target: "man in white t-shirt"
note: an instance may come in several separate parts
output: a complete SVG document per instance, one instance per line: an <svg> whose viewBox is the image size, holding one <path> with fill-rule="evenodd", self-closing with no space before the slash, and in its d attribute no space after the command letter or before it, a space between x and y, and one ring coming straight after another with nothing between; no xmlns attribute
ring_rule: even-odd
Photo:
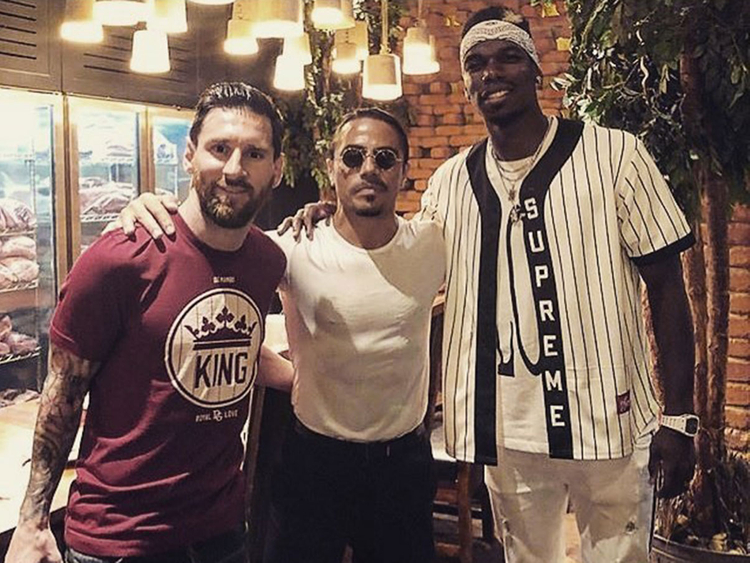
<svg viewBox="0 0 750 563"><path fill-rule="evenodd" d="M367 563L427 563L434 558L432 508L435 486L429 437L422 423L427 407L429 379L429 333L432 304L445 275L444 243L440 226L434 222L404 221L395 214L396 199L407 173L408 141L404 129L394 117L380 109L360 109L344 117L335 134L328 169L336 194L337 208L330 225L320 226L313 240L295 241L291 232L275 238L287 257L287 268L280 287L292 360L295 367L292 400L296 419L283 447L282 462L274 475L271 524L264 560L268 563L340 563L346 544L352 547L356 561ZM130 209L144 223L150 220L143 212L155 198L145 198Z"/></svg>

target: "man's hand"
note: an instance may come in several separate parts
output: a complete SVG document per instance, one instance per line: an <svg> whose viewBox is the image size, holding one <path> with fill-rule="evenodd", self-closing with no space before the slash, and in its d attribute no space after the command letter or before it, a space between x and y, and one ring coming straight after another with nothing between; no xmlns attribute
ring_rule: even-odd
<svg viewBox="0 0 750 563"><path fill-rule="evenodd" d="M179 205L177 198L171 194L158 195L151 193L143 193L127 205L121 212L117 220L107 226L104 232L107 232L113 228L120 227L128 237L134 235L136 223L140 223L150 234L155 239L160 239L165 233L169 238L175 234L174 226L170 214L176 213Z"/></svg>
<svg viewBox="0 0 750 563"><path fill-rule="evenodd" d="M62 558L55 539L49 527L39 527L31 521L26 521L19 524L12 536L5 559L5 563L62 563Z"/></svg>
<svg viewBox="0 0 750 563"><path fill-rule="evenodd" d="M291 228L294 239L299 240L302 228L304 227L308 239L312 240L316 222L326 219L326 224L330 224L330 218L336 210L336 203L329 201L318 201L320 202L309 203L297 211L294 216L285 218L277 229L278 235L282 234Z"/></svg>
<svg viewBox="0 0 750 563"><path fill-rule="evenodd" d="M693 438L689 437L669 428L663 427L654 434L650 448L649 471L652 482L659 477L661 482L657 482L657 495L661 498L673 498L686 490L693 476L695 465L695 454Z"/></svg>

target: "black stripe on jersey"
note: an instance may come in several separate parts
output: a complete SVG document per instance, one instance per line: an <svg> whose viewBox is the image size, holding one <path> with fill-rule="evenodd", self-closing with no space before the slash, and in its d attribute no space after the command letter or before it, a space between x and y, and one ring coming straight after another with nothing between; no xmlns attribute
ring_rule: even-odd
<svg viewBox="0 0 750 563"><path fill-rule="evenodd" d="M522 220L528 269L532 273L532 293L535 305L535 313L539 336L540 354L537 363L532 363L525 352L519 326L518 308L514 288L511 286L520 355L531 373L539 376L543 391L550 458L573 459L572 432L560 317L560 307L550 246L545 223L545 202L551 182L571 155L581 138L583 123L560 119L557 132L549 148L522 183L519 197L524 213ZM514 281L512 253L508 247L509 278Z"/></svg>
<svg viewBox="0 0 750 563"><path fill-rule="evenodd" d="M564 227L568 243L565 248L570 252L571 248L569 226L565 203L566 189L563 174L559 176L560 190L560 207L567 220L559 222L555 217L557 211L555 202L550 201L550 217L553 224L562 226L560 230ZM565 276L561 276L560 280L562 292L561 306L566 312L567 336L569 342L574 343L574 336L570 321L572 317L567 297L569 290L566 289L567 281ZM580 454L582 457L584 450L583 423L581 415L581 395L577 392L573 394L577 416ZM563 268L564 261L563 250L559 243L563 237L560 231L555 238L558 261ZM570 346L573 365L579 365L580 360L576 360L576 346ZM578 390L578 375L577 370L573 370L574 387ZM578 294L576 290L570 290L578 301ZM584 356L586 356L586 349L584 345ZM579 315L580 317L580 305L578 305ZM576 285L574 278L572 284ZM572 257L568 259L572 262Z"/></svg>
<svg viewBox="0 0 750 563"><path fill-rule="evenodd" d="M642 266L657 263L673 255L678 254L686 250L696 243L694 235L691 231L690 233L678 240L654 252L640 256L631 257L631 260L638 266Z"/></svg>
<svg viewBox="0 0 750 563"><path fill-rule="evenodd" d="M605 231L605 239L604 261L599 260L598 247L597 245L597 268L599 272L600 284L600 295L602 302L604 320L613 318L608 311L608 305L614 309L613 316L617 319L618 333L622 343L622 330L620 317L618 309L619 305L615 281L613 248L609 237L610 229L609 221L611 216L608 204L609 199L604 190L605 183L600 150L598 130L594 127L594 150L593 155L596 161L600 188L604 211L603 216ZM610 332L615 330L611 322L605 322L605 329L609 354L609 365L614 367L613 346ZM605 286L601 281L602 274L601 270L603 265L609 264L609 278L612 283L612 292L609 299L605 294ZM621 445L620 456L625 456L623 431L621 417L617 416L619 439ZM613 369L610 373L616 398L620 396L620 391L618 387L616 374ZM590 200L593 208L593 194ZM607 146L608 155L611 147ZM599 238L594 236L596 242ZM610 456L611 454L611 441L610 443ZM590 190L594 187L590 185Z"/></svg>
<svg viewBox="0 0 750 563"><path fill-rule="evenodd" d="M478 462L497 464L496 411L496 360L497 338L496 322L497 308L497 281L499 234L501 215L500 201L488 178L485 161L487 148L487 138L473 147L467 157L466 162L473 192L478 206L481 219L481 240L478 290L476 312L475 412L474 421L475 443L475 458Z"/></svg>

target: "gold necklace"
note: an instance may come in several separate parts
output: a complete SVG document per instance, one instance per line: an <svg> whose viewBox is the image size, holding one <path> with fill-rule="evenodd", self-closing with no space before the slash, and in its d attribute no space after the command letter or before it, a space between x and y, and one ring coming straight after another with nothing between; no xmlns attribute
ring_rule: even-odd
<svg viewBox="0 0 750 563"><path fill-rule="evenodd" d="M523 181L528 173L535 165L544 145L548 134L551 128L551 118L547 116L547 123L543 136L527 164L523 166L520 171L514 171L515 178L512 178L508 170L503 168L502 161L498 156L493 147L492 152L501 181L501 185L507 196L509 201L512 205L509 217L509 221L513 224L520 220L523 216L523 212L519 202L515 201L518 194L516 189L517 185Z"/></svg>

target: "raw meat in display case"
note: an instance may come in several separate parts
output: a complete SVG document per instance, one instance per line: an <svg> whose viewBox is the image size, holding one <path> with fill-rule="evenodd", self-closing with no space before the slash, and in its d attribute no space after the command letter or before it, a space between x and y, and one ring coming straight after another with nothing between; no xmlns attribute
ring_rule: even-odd
<svg viewBox="0 0 750 563"><path fill-rule="evenodd" d="M27 390L40 390L47 371L48 324L56 298L56 243L54 192L57 183L53 161L57 157L62 166L61 147L55 143L56 135L55 123L62 123L62 101L60 96L0 90L0 116L5 126L0 129L0 392L5 396L25 396Z"/></svg>

